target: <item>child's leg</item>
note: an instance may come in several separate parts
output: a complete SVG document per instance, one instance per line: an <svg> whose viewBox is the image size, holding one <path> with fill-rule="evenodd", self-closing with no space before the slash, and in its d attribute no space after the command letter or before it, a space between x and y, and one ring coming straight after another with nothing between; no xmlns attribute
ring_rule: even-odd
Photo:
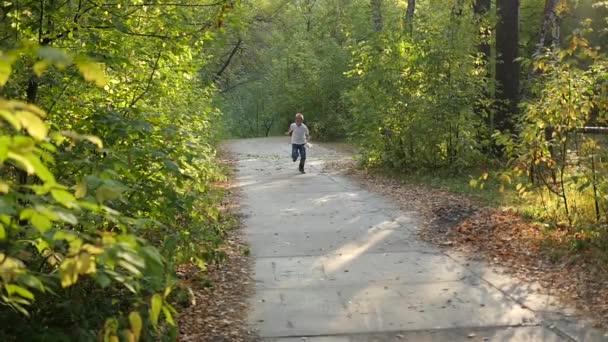
<svg viewBox="0 0 608 342"><path fill-rule="evenodd" d="M304 170L304 166L306 158L306 148L304 144L303 144L299 146L300 152L299 150L300 155L300 159L299 168L302 173Z"/></svg>
<svg viewBox="0 0 608 342"><path fill-rule="evenodd" d="M296 144L292 144L292 157L294 163L298 158L298 145Z"/></svg>

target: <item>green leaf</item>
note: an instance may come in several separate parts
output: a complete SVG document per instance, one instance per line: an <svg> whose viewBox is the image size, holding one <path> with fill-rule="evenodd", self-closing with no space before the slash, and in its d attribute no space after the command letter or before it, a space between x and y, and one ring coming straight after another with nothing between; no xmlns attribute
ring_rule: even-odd
<svg viewBox="0 0 608 342"><path fill-rule="evenodd" d="M160 313L162 305L162 297L158 294L154 294L151 299L151 305L149 310L150 318L152 324L155 329L156 329L158 324L158 320Z"/></svg>
<svg viewBox="0 0 608 342"><path fill-rule="evenodd" d="M32 154L29 154L24 156L32 167L36 175L42 180L46 183L55 183L55 178L46 166L41 162L39 157Z"/></svg>
<svg viewBox="0 0 608 342"><path fill-rule="evenodd" d="M7 284L6 283L5 288L10 297L14 294L20 295L19 296L29 300L32 301L34 300L34 296L33 293L26 289L20 286L12 284Z"/></svg>
<svg viewBox="0 0 608 342"><path fill-rule="evenodd" d="M38 56L42 58L45 61L56 66L60 69L72 64L72 57L70 56L63 50L47 46L44 46L39 48L37 52Z"/></svg>
<svg viewBox="0 0 608 342"><path fill-rule="evenodd" d="M31 218L30 221L41 233L43 233L47 231L52 227L52 223L49 219L49 218L36 212Z"/></svg>
<svg viewBox="0 0 608 342"><path fill-rule="evenodd" d="M101 185L96 191L96 198L99 203L103 203L107 200L111 200L116 199L120 197L121 193L120 191L116 189L106 185Z"/></svg>
<svg viewBox="0 0 608 342"><path fill-rule="evenodd" d="M165 317L165 318L170 325L175 326L176 326L175 321L174 323L173 317L168 307L163 305L162 310Z"/></svg>
<svg viewBox="0 0 608 342"><path fill-rule="evenodd" d="M35 276L28 274L23 274L18 277L18 281L23 284L29 287L37 290L45 293L45 289L44 285L40 279Z"/></svg>
<svg viewBox="0 0 608 342"><path fill-rule="evenodd" d="M63 205L68 208L72 208L75 207L76 198L70 193L66 191L62 190L55 189L51 190L51 194L54 199Z"/></svg>
<svg viewBox="0 0 608 342"><path fill-rule="evenodd" d="M55 211L55 213L60 220L67 223L74 225L78 224L78 220L76 216L71 213L60 211Z"/></svg>
<svg viewBox="0 0 608 342"><path fill-rule="evenodd" d="M34 172L34 168L32 164L30 162L24 155L12 152L8 152L6 156L10 159L12 159L17 162L18 166L19 167L24 170L29 174L33 174Z"/></svg>
<svg viewBox="0 0 608 342"><path fill-rule="evenodd" d="M100 287L104 288L108 287L111 283L111 278L109 277L105 274L101 273L97 273L97 275L95 278L96 282L100 285Z"/></svg>
<svg viewBox="0 0 608 342"><path fill-rule="evenodd" d="M4 225L1 222L0 225L0 241L6 240L7 235L6 232Z"/></svg>

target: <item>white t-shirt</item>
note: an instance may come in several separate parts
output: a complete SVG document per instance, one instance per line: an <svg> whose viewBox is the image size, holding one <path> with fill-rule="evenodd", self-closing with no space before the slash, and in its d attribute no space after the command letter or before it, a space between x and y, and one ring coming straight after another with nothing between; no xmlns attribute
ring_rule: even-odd
<svg viewBox="0 0 608 342"><path fill-rule="evenodd" d="M290 131L292 131L291 138L291 143L294 144L306 144L307 142L306 137L309 133L307 126L303 123L299 126L298 127L296 123L292 123L290 126Z"/></svg>

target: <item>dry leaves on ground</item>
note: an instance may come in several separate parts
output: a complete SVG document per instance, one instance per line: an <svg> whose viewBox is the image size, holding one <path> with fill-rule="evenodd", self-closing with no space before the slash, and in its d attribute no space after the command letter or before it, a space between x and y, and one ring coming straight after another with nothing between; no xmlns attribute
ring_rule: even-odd
<svg viewBox="0 0 608 342"><path fill-rule="evenodd" d="M183 265L179 268L178 273L185 284L193 290L193 303L188 307L180 310L179 324L180 322L179 341L216 342L229 342L252 341L256 340L255 332L249 330L246 319L248 307L247 300L253 290L253 282L250 277L252 263L248 252L249 250L238 223L238 228L228 231L223 251L226 255L226 261L218 265L209 265L207 270L203 272L194 265ZM239 192L229 180L216 186L224 188L227 193L222 208L224 216L238 219ZM235 161L226 151L222 151L221 155L226 166L233 169Z"/></svg>
<svg viewBox="0 0 608 342"><path fill-rule="evenodd" d="M600 262L592 255L592 251L574 252L564 248L565 233L559 231L547 232L537 225L525 220L516 213L487 207L465 196L452 193L448 191L411 184L405 184L398 180L387 176L359 169L352 160L327 162L326 169L343 172L357 180L365 187L371 191L382 193L396 200L404 210L418 212L423 223L419 232L422 239L441 246L467 252L471 257L484 256L489 262L505 266L518 279L531 282L538 282L551 292L558 293L565 302L572 304L596 321L599 326L608 327L608 289L605 285L608 281L608 267Z"/></svg>

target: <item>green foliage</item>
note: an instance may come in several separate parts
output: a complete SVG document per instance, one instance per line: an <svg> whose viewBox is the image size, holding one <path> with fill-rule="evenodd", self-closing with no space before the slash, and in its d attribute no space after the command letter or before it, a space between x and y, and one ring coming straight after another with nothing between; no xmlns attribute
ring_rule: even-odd
<svg viewBox="0 0 608 342"><path fill-rule="evenodd" d="M176 338L176 312L171 303L171 291L175 287L174 268L178 263L195 262L202 266L223 256L216 251L222 242L223 226L217 204L223 195L212 183L225 177L216 162L214 146L217 136L220 112L212 103L216 93L214 85L201 81L200 76L211 58L202 48L223 32L214 27L237 24L238 18L231 14L232 2L214 5L195 3L184 7L160 3L135 4L131 1L106 2L27 2L2 4L5 15L0 21L0 27L5 37L0 44L0 200L0 302L1 340L79 340L129 341Z"/></svg>
<svg viewBox="0 0 608 342"><path fill-rule="evenodd" d="M483 159L482 149L488 145L485 129L484 115L475 111L484 100L483 90L491 86L485 71L487 66L475 51L475 26L467 23L474 22L471 12L455 16L448 8L442 11L419 9L425 15L416 22L416 29L420 34L410 35L392 31L380 35L378 39L354 43L351 47L353 58L349 75L357 80L357 86L346 94L353 116L351 127L352 137L361 143L364 153L363 162L370 165L382 165L401 170L440 169L456 170L468 167ZM439 23L449 22L446 26Z"/></svg>
<svg viewBox="0 0 608 342"><path fill-rule="evenodd" d="M606 192L608 186L606 154L601 147L606 144L605 135L584 131L583 126L605 126L608 100L608 59L600 50L590 45L583 30L574 32L567 47L548 49L534 61L533 65L538 74L534 89L534 96L523 104L525 111L520 123L520 133L517 138L501 135L497 137L512 158L512 173L526 176L527 180L516 185L521 197L535 193L536 206L544 209L535 215L539 218L552 221L554 226L565 226L576 231L585 230L587 238L604 230L598 227L607 219L608 198Z"/></svg>

